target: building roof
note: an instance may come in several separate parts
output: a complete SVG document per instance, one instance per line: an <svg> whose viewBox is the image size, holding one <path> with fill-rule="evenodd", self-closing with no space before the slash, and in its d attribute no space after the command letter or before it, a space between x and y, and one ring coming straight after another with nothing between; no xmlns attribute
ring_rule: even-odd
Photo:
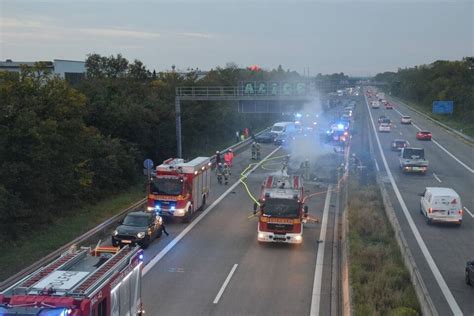
<svg viewBox="0 0 474 316"><path fill-rule="evenodd" d="M33 67L37 62L16 61L14 61L10 60L12 59L8 59L5 61L0 62L0 68L5 68L3 69L10 68L19 68L23 65L30 67ZM52 61L37 61L43 63L48 68L52 68L55 66L54 65Z"/></svg>

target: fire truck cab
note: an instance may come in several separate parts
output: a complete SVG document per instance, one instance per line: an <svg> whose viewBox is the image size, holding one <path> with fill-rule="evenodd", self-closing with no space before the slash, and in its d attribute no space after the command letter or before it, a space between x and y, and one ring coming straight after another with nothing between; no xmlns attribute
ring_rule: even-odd
<svg viewBox="0 0 474 316"><path fill-rule="evenodd" d="M206 157L198 157L186 163L183 159L173 158L166 160L160 165L156 167L156 173L150 183L150 188L148 196L148 211L156 211L161 217L179 217L186 221L189 221L193 213L204 207L209 194L211 181L211 165L210 158Z"/></svg>
<svg viewBox="0 0 474 316"><path fill-rule="evenodd" d="M284 176L280 177L270 176L263 183L258 206L255 202L254 209L255 214L259 209L259 218L257 234L259 242L265 242L302 243L303 237L303 220L306 216L308 212L308 208L304 205L303 200L304 190L301 176Z"/></svg>
<svg viewBox="0 0 474 316"><path fill-rule="evenodd" d="M139 247L131 248L127 246L121 249L114 247L97 247L93 250L88 247L83 247L79 250L71 249L52 262L40 268L7 289L0 293L0 315L68 316L108 316L143 315L141 296L141 275L143 263L143 252Z"/></svg>

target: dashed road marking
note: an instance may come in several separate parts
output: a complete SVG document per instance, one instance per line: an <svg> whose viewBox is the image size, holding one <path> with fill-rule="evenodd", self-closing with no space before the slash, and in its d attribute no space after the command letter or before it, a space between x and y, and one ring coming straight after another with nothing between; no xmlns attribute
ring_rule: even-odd
<svg viewBox="0 0 474 316"><path fill-rule="evenodd" d="M210 211L214 208L230 193L239 185L240 185L241 181L240 180L236 182L207 208L184 229L182 230L180 234L171 241L154 257L150 260L143 270L143 275L146 275L166 254L178 244L180 240L186 236ZM279 146L251 169L244 175L248 175L253 172L269 157L270 157L280 149L280 146Z"/></svg>
<svg viewBox="0 0 474 316"><path fill-rule="evenodd" d="M466 207L464 205L463 209L473 218L474 218L474 214L470 212L470 210Z"/></svg>
<svg viewBox="0 0 474 316"><path fill-rule="evenodd" d="M226 279L220 289L213 302L213 304L217 304L219 301L222 295L236 270L238 266L238 264L234 264Z"/></svg>
<svg viewBox="0 0 474 316"><path fill-rule="evenodd" d="M433 172L433 175L437 181L441 183L442 182L440 178Z"/></svg>
<svg viewBox="0 0 474 316"><path fill-rule="evenodd" d="M458 158L450 152L438 142L434 139L430 140L446 153L461 165L465 168L472 173L474 173L474 169L471 168L464 163ZM423 130L422 129L414 123L412 121L412 125L419 131ZM402 117L403 115L403 114L397 110L396 110Z"/></svg>
<svg viewBox="0 0 474 316"><path fill-rule="evenodd" d="M366 106L369 112L370 120L379 150L386 172L399 203L417 243L437 283L451 310L454 315L461 315L463 314L451 291L448 286L427 247L412 217L400 192L390 169L384 153L382 147L379 136L376 131L374 120L367 101L365 96Z"/></svg>

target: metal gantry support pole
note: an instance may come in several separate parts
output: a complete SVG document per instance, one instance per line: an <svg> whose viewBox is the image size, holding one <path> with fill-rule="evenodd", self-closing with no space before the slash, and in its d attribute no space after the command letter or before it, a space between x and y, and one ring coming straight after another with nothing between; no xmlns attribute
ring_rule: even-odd
<svg viewBox="0 0 474 316"><path fill-rule="evenodd" d="M181 125L181 114L180 97L176 95L175 100L175 110L176 126L176 130L177 150L177 158L182 158L182 146Z"/></svg>

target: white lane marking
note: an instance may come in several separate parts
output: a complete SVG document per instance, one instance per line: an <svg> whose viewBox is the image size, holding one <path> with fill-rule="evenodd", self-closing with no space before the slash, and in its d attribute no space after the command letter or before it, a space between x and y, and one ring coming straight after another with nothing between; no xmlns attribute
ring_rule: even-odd
<svg viewBox="0 0 474 316"><path fill-rule="evenodd" d="M393 109L399 114L401 115L399 116L404 116L401 112L396 109Z"/></svg>
<svg viewBox="0 0 474 316"><path fill-rule="evenodd" d="M463 209L473 218L474 218L474 214L470 212L470 210L466 207L464 205Z"/></svg>
<svg viewBox="0 0 474 316"><path fill-rule="evenodd" d="M471 168L461 161L451 153L435 140L433 138L432 141L434 143L445 152L460 164L472 173L474 173L474 169Z"/></svg>
<svg viewBox="0 0 474 316"><path fill-rule="evenodd" d="M202 214L195 219L176 237L151 260L148 263L144 268L142 274L145 275L168 253L171 249L175 247L177 243L197 225L215 206L219 204L222 200L240 184L240 181L237 181L204 211L203 210ZM251 169L244 175L245 177L257 169L267 158L271 156L281 148L281 146L279 146Z"/></svg>
<svg viewBox="0 0 474 316"><path fill-rule="evenodd" d="M325 242L324 242L326 235L328 218L328 214L330 203L331 197L332 185L329 185L326 197L323 214L321 226L320 236L319 238L320 242L318 245L317 256L314 276L312 296L310 314L312 316L318 316L320 313L321 287L322 287L322 276L324 260Z"/></svg>
<svg viewBox="0 0 474 316"><path fill-rule="evenodd" d="M437 181L441 183L442 182L440 178L433 172L433 175Z"/></svg>
<svg viewBox="0 0 474 316"><path fill-rule="evenodd" d="M454 297L446 283L441 273L429 251L422 237L415 224L399 190L386 160L378 134L377 134L372 114L370 111L366 98L365 97L367 109L369 109L369 113L373 129L381 156L385 168L393 189L399 202L404 214L418 244L443 294L448 304L454 315L462 315L462 312Z"/></svg>
<svg viewBox="0 0 474 316"><path fill-rule="evenodd" d="M422 129L414 123L412 123L412 127L413 126L419 131L423 130Z"/></svg>
<svg viewBox="0 0 474 316"><path fill-rule="evenodd" d="M474 173L474 169L471 168L464 163L455 156L444 147L438 142L434 139L430 140L446 153L465 168L472 173ZM414 123L412 121L412 125L421 132L422 129ZM397 112L402 116L404 115L398 111Z"/></svg>
<svg viewBox="0 0 474 316"><path fill-rule="evenodd" d="M213 304L217 304L219 301L224 291L238 266L238 264L234 264L226 279L220 289L213 302Z"/></svg>

